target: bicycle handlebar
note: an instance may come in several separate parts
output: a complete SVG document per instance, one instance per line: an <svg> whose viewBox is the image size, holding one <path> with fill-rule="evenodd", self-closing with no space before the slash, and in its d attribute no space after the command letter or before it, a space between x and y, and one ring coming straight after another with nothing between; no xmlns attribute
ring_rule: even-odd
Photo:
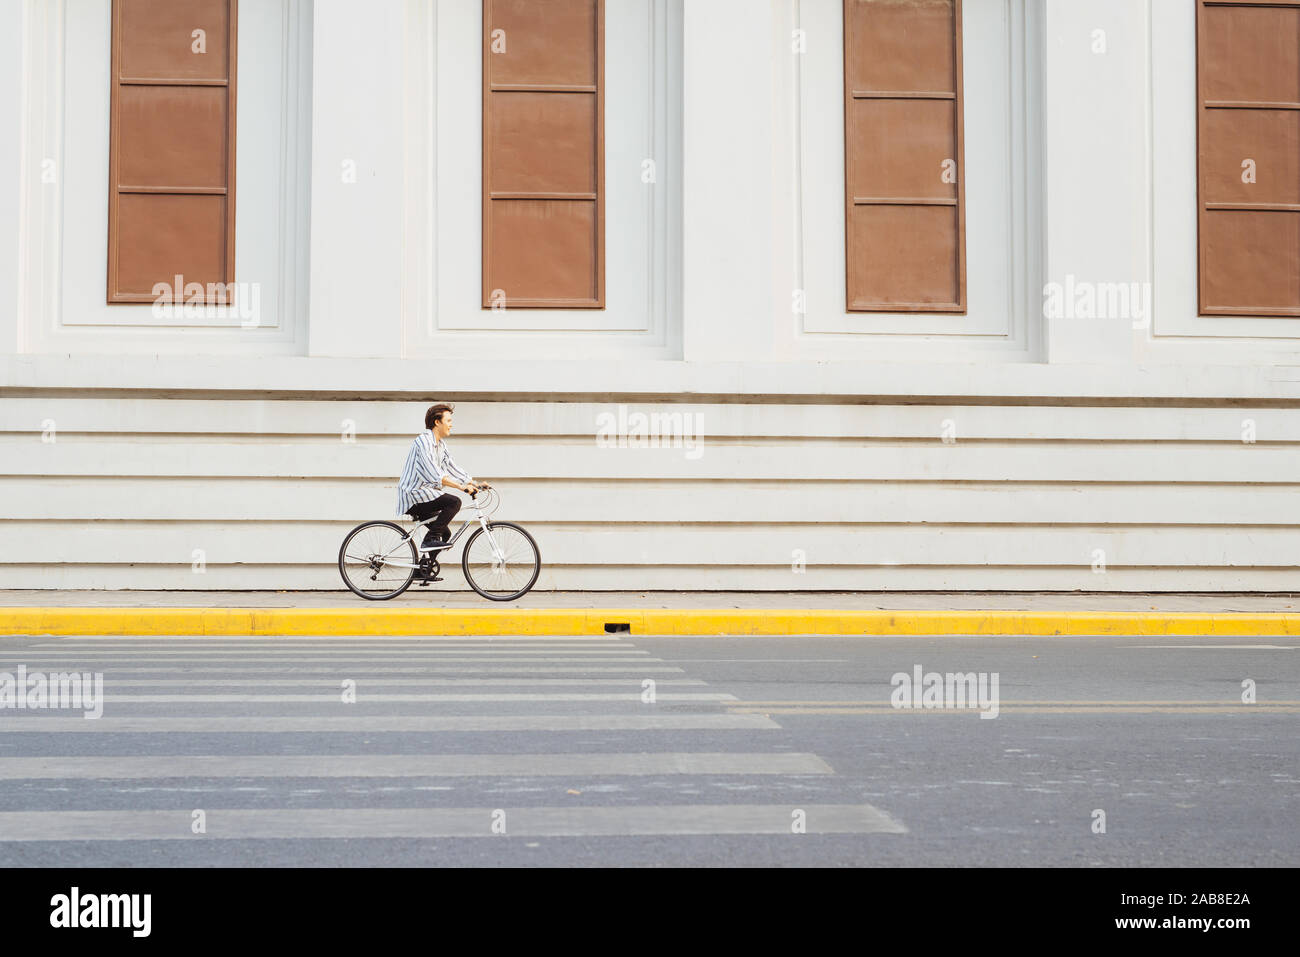
<svg viewBox="0 0 1300 957"><path fill-rule="evenodd" d="M481 510L484 508L494 508L499 502L500 498L499 494L495 488L491 486L480 486L477 492L469 493L472 501L475 506ZM486 493L483 500L479 500L478 492Z"/></svg>

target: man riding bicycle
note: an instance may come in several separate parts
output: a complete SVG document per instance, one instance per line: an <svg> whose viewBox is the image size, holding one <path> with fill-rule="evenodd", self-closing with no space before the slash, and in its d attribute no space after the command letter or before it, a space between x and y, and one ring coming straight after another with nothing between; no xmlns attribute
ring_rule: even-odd
<svg viewBox="0 0 1300 957"><path fill-rule="evenodd" d="M514 601L533 589L541 573L540 550L530 532L514 521L489 521L499 503L498 493L489 483L474 479L453 461L445 441L452 430L452 405L439 403L428 408L425 415L426 430L413 439L398 485L397 515L407 514L419 524L408 532L404 522L385 520L362 522L346 534L339 550L338 565L341 577L351 592L367 600L388 600L403 594L416 579L423 585L439 581L437 552L451 548L467 531L459 562L466 582L478 595L492 601ZM448 490L467 492L474 498L468 505L476 517L451 536L449 524L461 507L462 501ZM427 532L418 535L422 524Z"/></svg>
<svg viewBox="0 0 1300 957"><path fill-rule="evenodd" d="M452 430L453 405L441 403L430 406L425 415L426 430L414 438L399 480L397 515L409 514L416 522L432 518L419 551L426 553L445 543L450 535L449 525L461 508L461 499L443 488L455 489L473 495L492 486L485 482L476 481L455 463L444 441Z"/></svg>

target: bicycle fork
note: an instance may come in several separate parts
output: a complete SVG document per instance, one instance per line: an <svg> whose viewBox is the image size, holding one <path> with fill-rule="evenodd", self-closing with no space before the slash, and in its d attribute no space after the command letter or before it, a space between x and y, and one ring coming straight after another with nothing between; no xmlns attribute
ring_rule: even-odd
<svg viewBox="0 0 1300 957"><path fill-rule="evenodd" d="M493 567L495 571L499 571L505 566L505 557L495 540L485 519L480 515L479 520L481 528L491 548L493 557Z"/></svg>

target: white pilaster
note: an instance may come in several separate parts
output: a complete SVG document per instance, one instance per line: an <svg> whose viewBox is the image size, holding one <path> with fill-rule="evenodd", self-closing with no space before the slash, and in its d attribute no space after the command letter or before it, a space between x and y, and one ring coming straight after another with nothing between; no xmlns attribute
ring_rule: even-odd
<svg viewBox="0 0 1300 957"><path fill-rule="evenodd" d="M1064 293L1083 289L1082 285L1148 283L1151 277L1150 242L1147 43L1148 3L1131 0L1046 0L1044 82L1046 182L1044 283L1058 283ZM1045 315L1048 362L1132 363L1138 316L1088 318Z"/></svg>
<svg viewBox="0 0 1300 957"><path fill-rule="evenodd" d="M317 0L314 7L310 307L309 355L317 356L397 356L401 354L403 182L403 5L401 0Z"/></svg>
<svg viewBox="0 0 1300 957"><path fill-rule="evenodd" d="M10 147L0 151L0 254L0 344L0 353L12 354L18 350L18 324L22 190L23 186L21 157L27 152L23 139L24 53L24 25L27 3L7 3L0 6L0 129L7 130Z"/></svg>
<svg viewBox="0 0 1300 957"><path fill-rule="evenodd" d="M740 0L687 0L684 11L683 65L684 81L684 274L683 278L684 358L690 361L771 358L773 223L773 18L779 14L775 4Z"/></svg>

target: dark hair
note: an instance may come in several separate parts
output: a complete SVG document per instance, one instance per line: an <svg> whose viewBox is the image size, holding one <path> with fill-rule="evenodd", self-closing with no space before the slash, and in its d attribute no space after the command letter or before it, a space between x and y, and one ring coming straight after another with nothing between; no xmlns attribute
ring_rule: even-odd
<svg viewBox="0 0 1300 957"><path fill-rule="evenodd" d="M426 429L432 430L434 426L440 419L444 413L450 413L455 411L452 405L444 403L439 403L429 407L426 412L425 417L425 423Z"/></svg>

